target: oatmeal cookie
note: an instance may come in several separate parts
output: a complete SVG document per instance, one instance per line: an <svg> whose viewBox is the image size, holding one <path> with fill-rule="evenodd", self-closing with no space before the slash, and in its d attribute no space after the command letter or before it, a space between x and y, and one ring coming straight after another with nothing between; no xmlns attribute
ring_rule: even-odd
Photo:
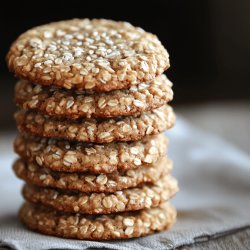
<svg viewBox="0 0 250 250"><path fill-rule="evenodd" d="M33 135L54 138L86 142L105 143L109 143L115 141L134 141L139 140L148 135L156 135L172 127L175 121L175 116L171 107L166 105L160 108L133 116L125 117L119 117L107 119L80 119L76 120L66 119L60 119L31 112L20 110L15 114L15 117L19 131L29 133Z"/></svg>
<svg viewBox="0 0 250 250"><path fill-rule="evenodd" d="M17 176L26 182L32 184L43 187L49 187L59 189L86 192L114 192L129 188L135 187L143 184L144 183L156 183L159 179L161 177L167 174L171 171L172 167L171 161L164 157L156 163L148 166L141 166L133 171L132 169L121 172L114 172L110 174L95 174L97 175L86 173L70 173L53 171L47 168L41 167L36 164L31 163L27 164L23 160L19 159L14 163L13 168Z"/></svg>
<svg viewBox="0 0 250 250"><path fill-rule="evenodd" d="M148 235L168 229L173 225L176 219L176 211L170 204L164 204L158 207L131 212L116 214L95 216L91 215L69 214L56 212L52 210L26 202L21 208L19 212L19 216L22 222L29 228L44 234L68 238L91 240L101 240L126 239Z"/></svg>
<svg viewBox="0 0 250 250"><path fill-rule="evenodd" d="M15 152L21 156L26 162L37 163L40 167L44 167L55 171L74 172L88 172L97 174L102 173L110 173L118 170L119 172L137 168L143 165L153 164L157 162L161 157L165 155L167 147L167 138L162 134L158 135L145 137L141 141L131 142L115 142L101 145L89 143L80 143L70 142L63 140L50 139L30 136L28 135L18 135L14 143Z"/></svg>
<svg viewBox="0 0 250 250"><path fill-rule="evenodd" d="M29 82L23 79L19 80L16 86L15 95L16 103L22 108L28 110L32 110L52 116L58 116L72 119L83 118L93 118L100 117L105 118L119 116L127 116L151 110L162 106L172 100L173 96L172 85L165 75L161 75L155 79L150 83L142 83L125 90L119 90L103 93L91 93L64 89L56 87L47 87Z"/></svg>
<svg viewBox="0 0 250 250"><path fill-rule="evenodd" d="M119 22L101 19L74 19L65 21L55 22L33 28L20 35L12 45L7 55L7 63L10 70L17 76L35 83L39 83L45 85L55 85L69 89L74 88L80 90L90 90L102 92L125 88L144 82L149 82L169 68L169 55L156 36L126 22Z"/></svg>
<svg viewBox="0 0 250 250"><path fill-rule="evenodd" d="M141 210L145 208L156 207L168 200L175 195L178 190L177 182L173 177L166 175L160 179L156 184L144 184L143 186L124 190L113 193L91 193L73 192L58 190L50 188L43 188L28 184L25 185L22 192L25 199L33 203L41 204L54 210L63 212L87 214L108 214L129 211Z"/></svg>

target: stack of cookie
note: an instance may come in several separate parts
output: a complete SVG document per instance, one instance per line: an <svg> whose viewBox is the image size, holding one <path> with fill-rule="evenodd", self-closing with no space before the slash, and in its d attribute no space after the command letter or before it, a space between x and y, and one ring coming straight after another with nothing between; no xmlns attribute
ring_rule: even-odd
<svg viewBox="0 0 250 250"><path fill-rule="evenodd" d="M169 66L168 53L155 36L127 23L102 20L75 19L36 27L24 33L13 43L7 56L8 67L20 78L15 88L15 100L20 108L15 117L20 134L15 141L15 151L22 157L14 163L14 170L17 176L26 182L22 192L26 201L19 213L21 219L29 228L47 234L70 238L104 240L138 237L167 229L174 223L176 215L175 209L166 202L178 191L176 180L169 175L172 166L165 154L167 143L162 133L173 126L175 119L174 113L167 103L172 100L173 94L170 81L162 74Z"/></svg>

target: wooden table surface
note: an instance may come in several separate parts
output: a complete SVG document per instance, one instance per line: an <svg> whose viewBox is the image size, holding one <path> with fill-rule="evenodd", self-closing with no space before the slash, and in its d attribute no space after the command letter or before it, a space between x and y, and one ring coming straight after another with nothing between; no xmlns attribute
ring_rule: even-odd
<svg viewBox="0 0 250 250"><path fill-rule="evenodd" d="M231 234L213 239L211 239L207 241L198 243L188 246L179 247L176 249L181 250L231 250L249 250L250 248L250 227L245 229L240 230L236 233Z"/></svg>

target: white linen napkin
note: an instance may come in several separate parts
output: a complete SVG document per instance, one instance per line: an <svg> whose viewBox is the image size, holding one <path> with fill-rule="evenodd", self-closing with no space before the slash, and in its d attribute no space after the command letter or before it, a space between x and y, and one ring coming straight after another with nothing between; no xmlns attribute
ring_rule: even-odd
<svg viewBox="0 0 250 250"><path fill-rule="evenodd" d="M79 250L91 248L98 248L128 250L151 249L172 249L176 247L206 240L250 225L250 156L219 138L204 131L201 131L179 118L175 127L166 134L170 138L169 149L169 154L174 162L174 168L173 175L179 180L180 191L172 201L178 211L178 219L176 225L169 231L137 239L118 241L99 242L95 241L71 240L48 236L29 231L19 223L17 216L17 211L22 201L20 190L22 182L17 179L12 172L11 165L15 157L11 145L12 138L4 137L0 139L0 161L1 165L0 176L0 246L8 246L14 249L22 250L31 249L72 249Z"/></svg>

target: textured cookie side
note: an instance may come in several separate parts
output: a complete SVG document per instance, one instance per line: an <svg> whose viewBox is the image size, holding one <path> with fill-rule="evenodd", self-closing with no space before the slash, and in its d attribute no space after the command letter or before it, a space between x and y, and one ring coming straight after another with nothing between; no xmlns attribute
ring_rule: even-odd
<svg viewBox="0 0 250 250"><path fill-rule="evenodd" d="M20 132L26 132L33 135L54 138L58 138L85 142L108 143L114 141L134 141L139 140L146 136L158 134L172 127L175 121L175 116L171 106L162 106L164 107L140 114L137 116L131 116L123 118L109 119L100 120L92 119L68 120L70 119L57 119L32 112L26 112L22 110L18 111L15 115L17 126Z"/></svg>
<svg viewBox="0 0 250 250"><path fill-rule="evenodd" d="M172 168L172 164L169 160L164 157L156 163L148 166L142 166L134 170L130 170L121 172L116 172L109 174L99 174L95 175L91 174L58 172L50 170L50 169L41 167L36 164L32 163L26 164L23 160L19 159L14 163L13 167L15 174L26 182L30 184L36 185L42 187L49 187L59 189L83 192L114 192L129 188L132 188L141 185L145 183L156 183L160 177L164 176L170 172Z"/></svg>
<svg viewBox="0 0 250 250"><path fill-rule="evenodd" d="M171 88L171 82L167 79L165 75L161 75L151 82L149 83L143 83L137 86L129 87L131 89L119 90L103 93L91 93L76 91L65 90L61 88L50 87L46 87L29 82L22 79L16 84L15 95L16 103L22 108L26 110L33 110L46 115L62 117L73 119L82 118L90 118L101 117L103 118L121 116L129 116L140 112L144 112L161 107L168 102L172 100L173 96L173 92Z"/></svg>
<svg viewBox="0 0 250 250"><path fill-rule="evenodd" d="M169 229L174 223L176 219L176 211L170 204L164 204L159 207L133 212L123 213L111 215L91 216L73 214L55 213L54 211L38 206L26 202L21 208L19 212L19 217L24 224L29 228L44 234L68 238L91 240L112 240L125 239L144 236Z"/></svg>
<svg viewBox="0 0 250 250"><path fill-rule="evenodd" d="M142 165L152 164L157 162L161 157L165 155L167 146L167 140L162 133L158 135L146 137L140 141L132 142L122 142L99 145L95 144L75 143L53 139L49 139L22 135L17 136L14 145L15 152L28 162L32 163L36 163L41 166L57 171L74 172L110 173L116 171L123 171L137 168Z"/></svg>
<svg viewBox="0 0 250 250"><path fill-rule="evenodd" d="M57 211L74 213L89 214L108 214L120 212L140 210L145 208L156 207L168 200L178 191L178 186L177 181L172 177L167 175L160 178L157 183L151 184L145 184L140 187L127 189L113 193L88 193L60 191L48 188L42 188L35 186L26 184L23 189L23 195L25 199L33 203L40 204L44 206L52 208Z"/></svg>

